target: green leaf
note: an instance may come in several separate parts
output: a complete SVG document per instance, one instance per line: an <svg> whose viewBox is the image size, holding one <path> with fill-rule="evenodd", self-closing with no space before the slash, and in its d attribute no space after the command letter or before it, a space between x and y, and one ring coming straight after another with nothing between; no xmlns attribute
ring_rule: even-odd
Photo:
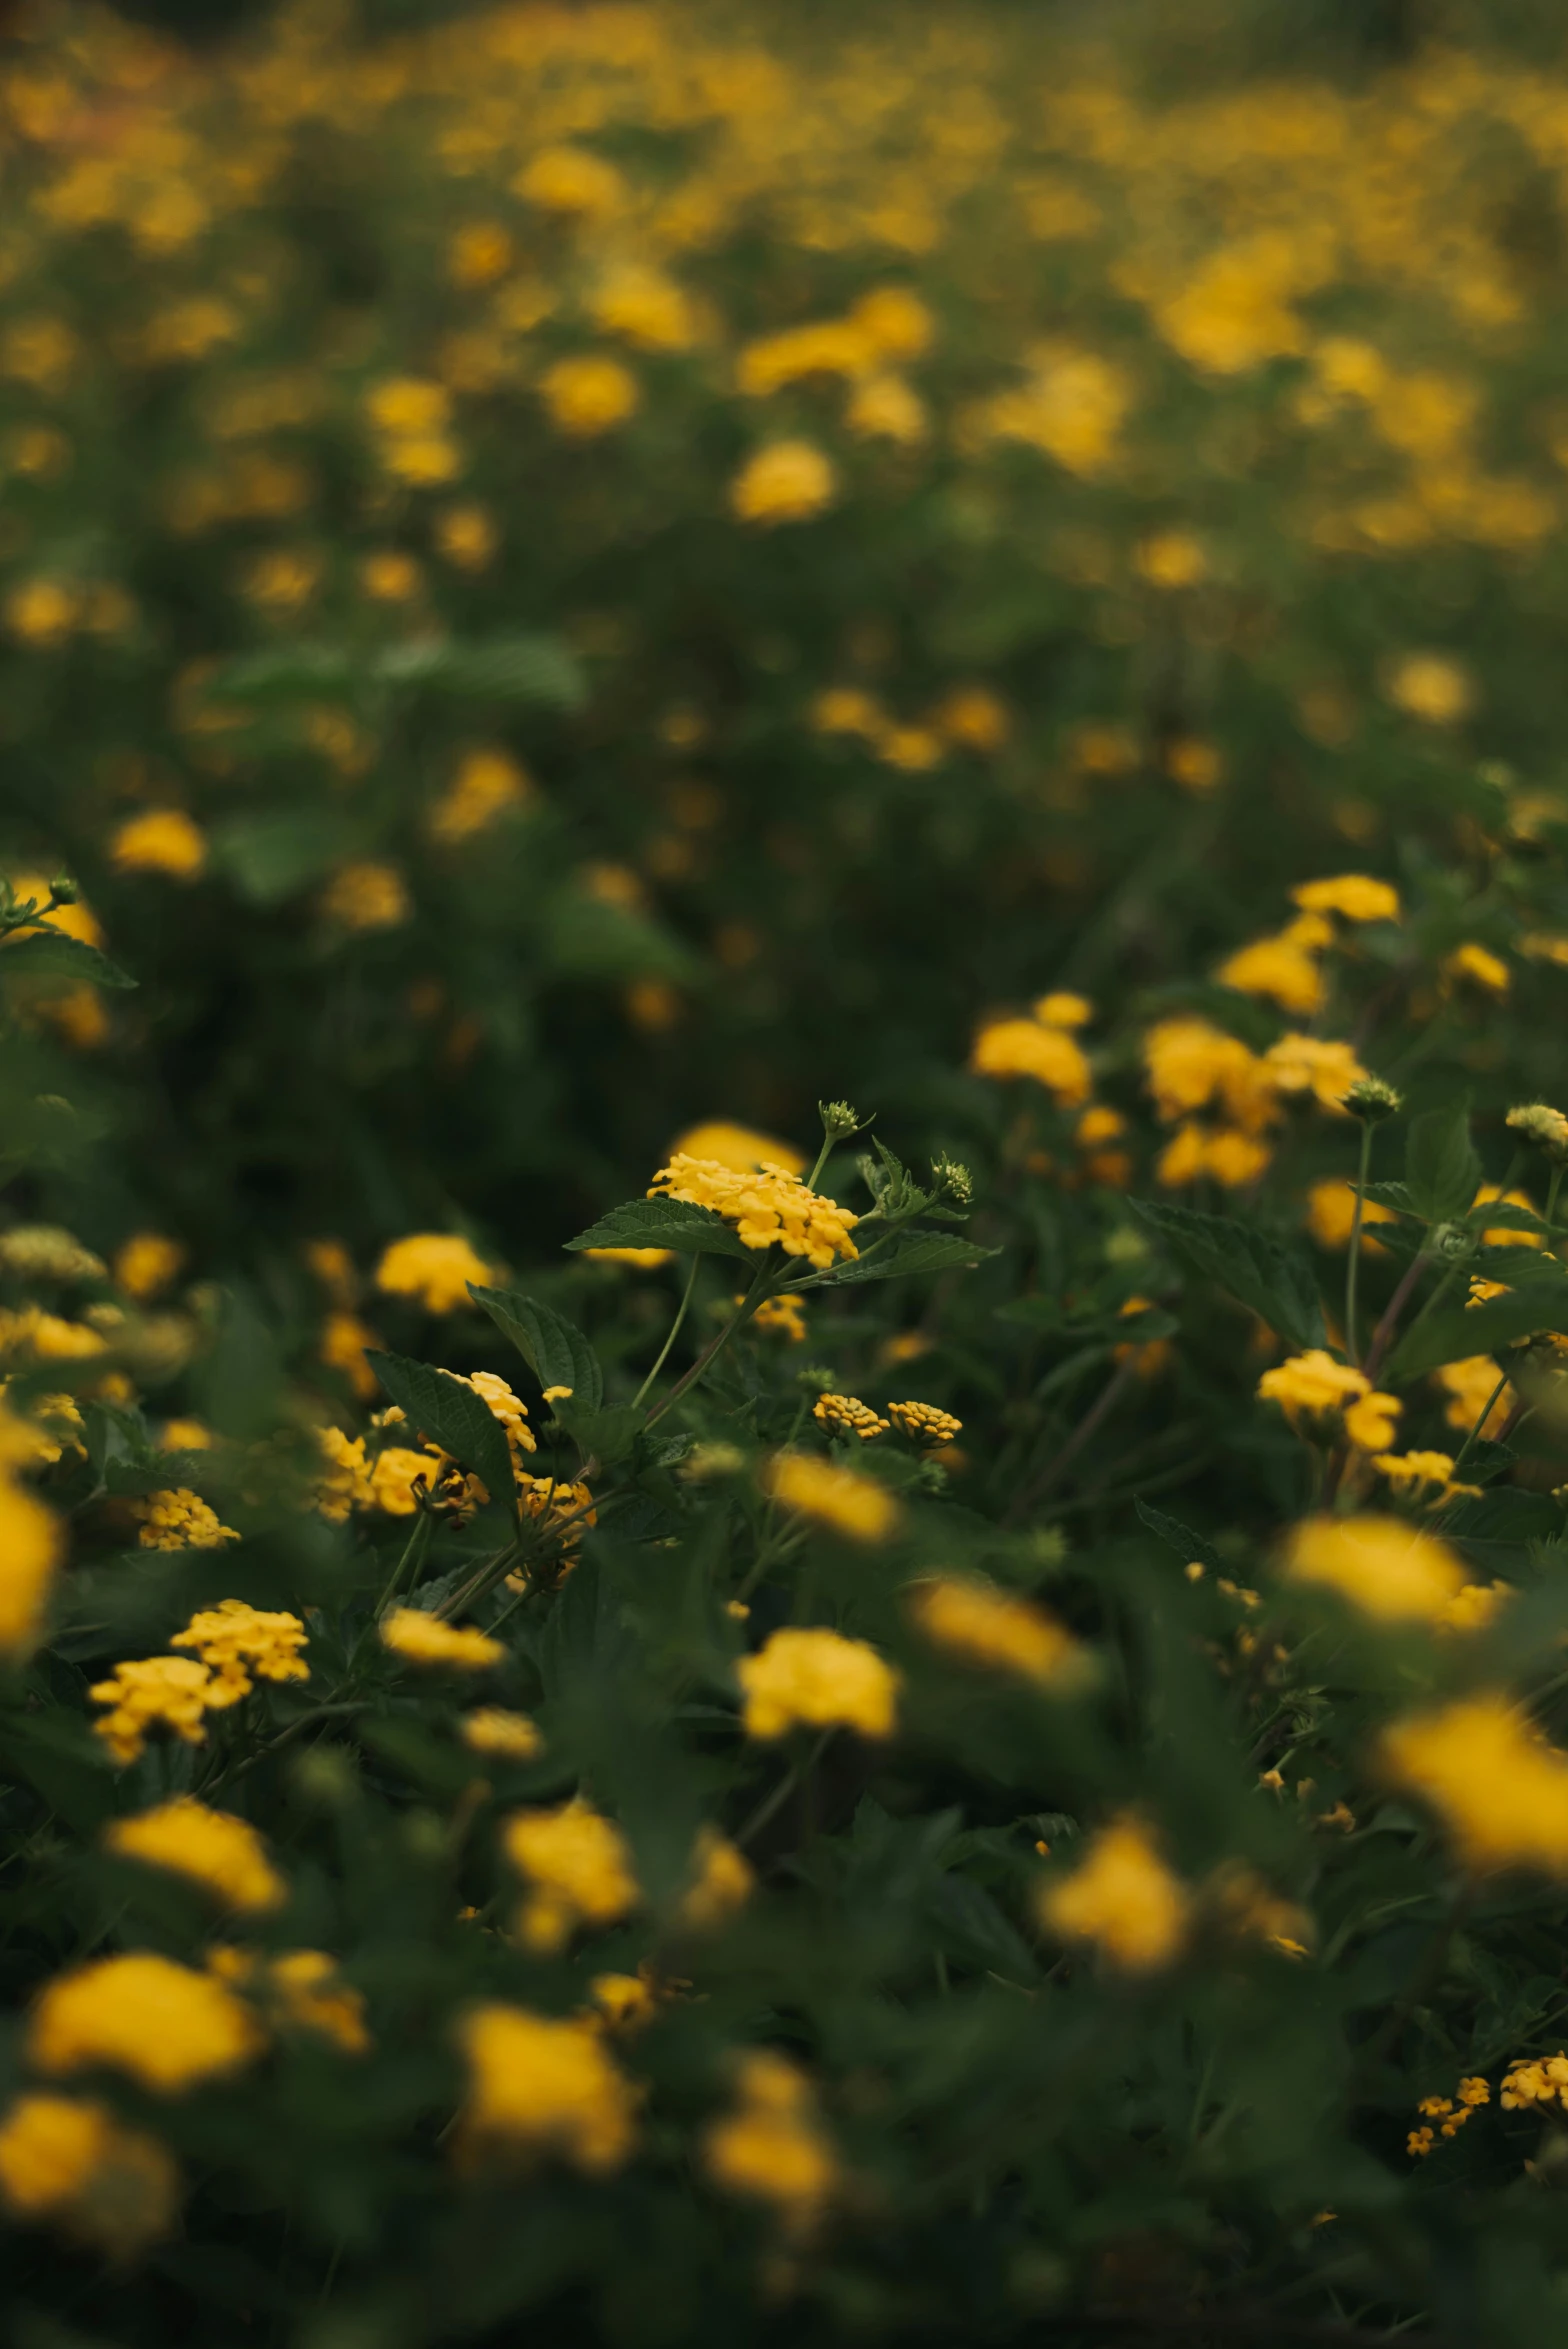
<svg viewBox="0 0 1568 2349"><path fill-rule="evenodd" d="M841 1265L822 1281L822 1286L839 1286L970 1267L999 1253L956 1234L916 1232L892 1240L885 1251Z"/></svg>
<svg viewBox="0 0 1568 2349"><path fill-rule="evenodd" d="M138 983L93 946L61 931L42 929L17 938L0 948L0 976L25 980L58 978L78 983L85 982L112 989L133 989Z"/></svg>
<svg viewBox="0 0 1568 2349"><path fill-rule="evenodd" d="M572 1401L587 1411L596 1411L604 1395L601 1366L586 1336L573 1324L547 1306L520 1293L470 1284L468 1292L524 1357L542 1389L569 1387Z"/></svg>
<svg viewBox="0 0 1568 2349"><path fill-rule="evenodd" d="M376 683L419 686L463 698L543 704L567 709L580 707L586 697L586 682L579 662L566 646L554 638L516 634L471 643L435 638L392 647L375 657L369 671Z"/></svg>
<svg viewBox="0 0 1568 2349"><path fill-rule="evenodd" d="M1406 1338L1393 1349L1380 1376L1386 1382L1413 1379L1452 1361L1495 1353L1498 1348L1520 1343L1539 1331L1568 1333L1568 1284L1532 1285L1520 1294L1497 1298L1474 1308L1453 1308L1432 1313L1412 1327Z"/></svg>
<svg viewBox="0 0 1568 2349"><path fill-rule="evenodd" d="M585 1455L594 1454L602 1464L609 1465L618 1462L629 1454L647 1415L642 1407L629 1404L601 1410L578 1409L568 1402L557 1406L557 1414Z"/></svg>
<svg viewBox="0 0 1568 2349"><path fill-rule="evenodd" d="M1179 1520L1153 1508L1140 1498L1135 1498L1135 1509L1141 1522L1185 1563L1199 1562L1215 1573L1223 1571L1218 1553L1210 1543Z"/></svg>
<svg viewBox="0 0 1568 2349"><path fill-rule="evenodd" d="M276 905L321 880L364 841L362 821L336 809L273 808L237 815L215 828L212 837L214 859L244 897L261 906Z"/></svg>
<svg viewBox="0 0 1568 2349"><path fill-rule="evenodd" d="M1288 1247L1266 1233L1221 1216L1205 1214L1160 1201L1131 1200L1134 1212L1203 1275L1213 1280L1262 1317L1285 1340L1297 1349L1323 1345L1325 1337L1320 1300L1310 1262L1302 1251Z"/></svg>
<svg viewBox="0 0 1568 2349"><path fill-rule="evenodd" d="M449 1374L413 1360L378 1351L367 1351L367 1358L387 1392L404 1409L413 1427L432 1439L467 1471L479 1475L492 1499L509 1503L514 1491L510 1454L503 1428L476 1392Z"/></svg>
<svg viewBox="0 0 1568 2349"><path fill-rule="evenodd" d="M570 1251L610 1247L660 1247L683 1253L724 1254L755 1266L757 1252L746 1247L715 1210L658 1196L628 1202L614 1209L565 1245Z"/></svg>
<svg viewBox="0 0 1568 2349"><path fill-rule="evenodd" d="M80 1835L92 1835L115 1808L113 1769L106 1749L82 1720L56 1710L29 1713L25 1719L13 1714L0 1723L0 1759L11 1774L34 1787L48 1805Z"/></svg>
<svg viewBox="0 0 1568 2349"><path fill-rule="evenodd" d="M1467 1103L1433 1110L1413 1120L1407 1137L1405 1179L1414 1211L1431 1222L1453 1221L1465 1215L1483 1178L1481 1164L1471 1142Z"/></svg>

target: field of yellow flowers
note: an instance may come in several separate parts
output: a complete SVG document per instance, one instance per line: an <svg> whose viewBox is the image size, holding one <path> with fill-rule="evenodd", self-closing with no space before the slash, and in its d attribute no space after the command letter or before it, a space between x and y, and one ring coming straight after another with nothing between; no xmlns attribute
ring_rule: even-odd
<svg viewBox="0 0 1568 2349"><path fill-rule="evenodd" d="M1568 72L1437 44L1363 73L1149 77L1022 9L800 21L690 1L502 8L371 41L309 4L193 56L105 12L50 1L7 21L0 66L0 2273L17 2349L536 2349L1412 2342L1541 2349L1568 2311L1568 765Z"/></svg>

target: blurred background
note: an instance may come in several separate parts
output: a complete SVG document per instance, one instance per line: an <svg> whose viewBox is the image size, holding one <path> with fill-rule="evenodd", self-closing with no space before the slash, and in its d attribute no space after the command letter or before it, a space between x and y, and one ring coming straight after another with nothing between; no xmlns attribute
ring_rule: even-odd
<svg viewBox="0 0 1568 2349"><path fill-rule="evenodd" d="M333 1232L368 1250L408 1228L471 1228L526 1256L646 1181L676 1130L718 1114L809 1140L818 1095L844 1095L936 1143L983 1114L960 1070L977 1020L1061 985L1145 1014L1205 1000L1215 962L1278 913L1301 874L1362 866L1416 882L1469 843L1547 861L1564 812L1568 89L1560 11L1518 0L1248 0L1188 7L1008 0L828 6L261 7L167 0L133 10L10 6L0 60L0 865L20 888L74 875L77 926L138 984L35 978L3 1058L18 1213L58 1218L104 1249L143 1228L179 1230L216 1272ZM1560 978L1547 937L1520 1006L1547 1053ZM1468 1069L1484 1095L1491 1047L1478 1029Z"/></svg>

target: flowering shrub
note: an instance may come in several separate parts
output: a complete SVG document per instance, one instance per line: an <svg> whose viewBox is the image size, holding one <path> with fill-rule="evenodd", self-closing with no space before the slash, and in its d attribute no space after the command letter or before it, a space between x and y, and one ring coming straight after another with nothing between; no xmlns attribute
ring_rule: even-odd
<svg viewBox="0 0 1568 2349"><path fill-rule="evenodd" d="M349 2349L550 2341L1549 2339L1561 2316L1568 1695L1568 1073L1556 1048L1568 949L1557 643L1564 461L1551 240L1568 82L1444 51L1354 92L1304 81L1153 101L1010 20L836 46L668 7L504 11L364 50L309 10L198 66L99 16L32 19L0 57L0 729L0 1807L6 1838L0 2209L23 2349L148 2349L180 2336Z"/></svg>

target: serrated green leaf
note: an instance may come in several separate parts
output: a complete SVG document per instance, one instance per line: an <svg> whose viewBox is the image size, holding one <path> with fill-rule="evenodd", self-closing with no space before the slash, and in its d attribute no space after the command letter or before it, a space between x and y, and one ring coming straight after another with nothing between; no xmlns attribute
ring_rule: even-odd
<svg viewBox="0 0 1568 2349"><path fill-rule="evenodd" d="M1482 1179L1482 1168L1470 1138L1468 1107L1462 1104L1432 1110L1412 1121L1406 1144L1405 1180L1415 1212L1432 1222L1453 1221L1466 1215Z"/></svg>
<svg viewBox="0 0 1568 2349"><path fill-rule="evenodd" d="M28 981L55 978L120 990L133 989L138 983L92 945L58 930L40 929L12 939L0 947L0 977Z"/></svg>
<svg viewBox="0 0 1568 2349"><path fill-rule="evenodd" d="M891 1242L886 1251L841 1265L821 1283L825 1286L839 1286L971 1267L1000 1253L955 1234L912 1233Z"/></svg>
<svg viewBox="0 0 1568 2349"><path fill-rule="evenodd" d="M1412 1328L1389 1356L1380 1375L1386 1383L1416 1378L1453 1361L1494 1353L1498 1348L1518 1344L1539 1331L1568 1333L1568 1284L1540 1285L1472 1308L1455 1308L1434 1312Z"/></svg>
<svg viewBox="0 0 1568 2349"><path fill-rule="evenodd" d="M708 1253L726 1255L755 1266L758 1252L748 1249L720 1216L713 1210L658 1196L628 1202L614 1209L565 1245L570 1251L612 1247L662 1247L681 1253Z"/></svg>
<svg viewBox="0 0 1568 2349"><path fill-rule="evenodd" d="M1145 1527L1166 1545L1184 1564L1198 1562L1215 1573L1223 1571L1218 1553L1208 1541L1179 1520L1153 1508L1140 1498L1135 1498L1136 1513Z"/></svg>
<svg viewBox="0 0 1568 2349"><path fill-rule="evenodd" d="M514 1490L510 1455L504 1431L477 1393L452 1375L410 1359L370 1349L365 1356L391 1398L403 1408L413 1428L425 1433L466 1470L479 1476L493 1500L510 1503Z"/></svg>
<svg viewBox="0 0 1568 2349"><path fill-rule="evenodd" d="M557 1406L557 1415L586 1455L593 1454L603 1464L613 1464L628 1456L647 1416L641 1407L628 1404L601 1410L577 1409L570 1401Z"/></svg>
<svg viewBox="0 0 1568 2349"><path fill-rule="evenodd" d="M276 905L320 881L363 842L363 824L353 816L335 809L274 808L237 815L215 827L212 836L214 862L253 905Z"/></svg>
<svg viewBox="0 0 1568 2349"><path fill-rule="evenodd" d="M469 1293L522 1354L542 1388L569 1387L572 1400L587 1412L597 1410L603 1397L603 1377L598 1358L583 1332L551 1308L520 1293L470 1284Z"/></svg>
<svg viewBox="0 0 1568 2349"><path fill-rule="evenodd" d="M1134 1200L1128 1202L1142 1221L1168 1241L1200 1273L1216 1282L1253 1310L1294 1347L1307 1348L1324 1344L1322 1309L1311 1264L1303 1252L1229 1218L1205 1214L1160 1201Z"/></svg>
<svg viewBox="0 0 1568 2349"><path fill-rule="evenodd" d="M586 682L579 661L563 643L550 637L517 634L470 642L434 638L389 648L374 659L368 672L378 684L415 685L457 697L542 704L568 709L580 707L586 697Z"/></svg>

